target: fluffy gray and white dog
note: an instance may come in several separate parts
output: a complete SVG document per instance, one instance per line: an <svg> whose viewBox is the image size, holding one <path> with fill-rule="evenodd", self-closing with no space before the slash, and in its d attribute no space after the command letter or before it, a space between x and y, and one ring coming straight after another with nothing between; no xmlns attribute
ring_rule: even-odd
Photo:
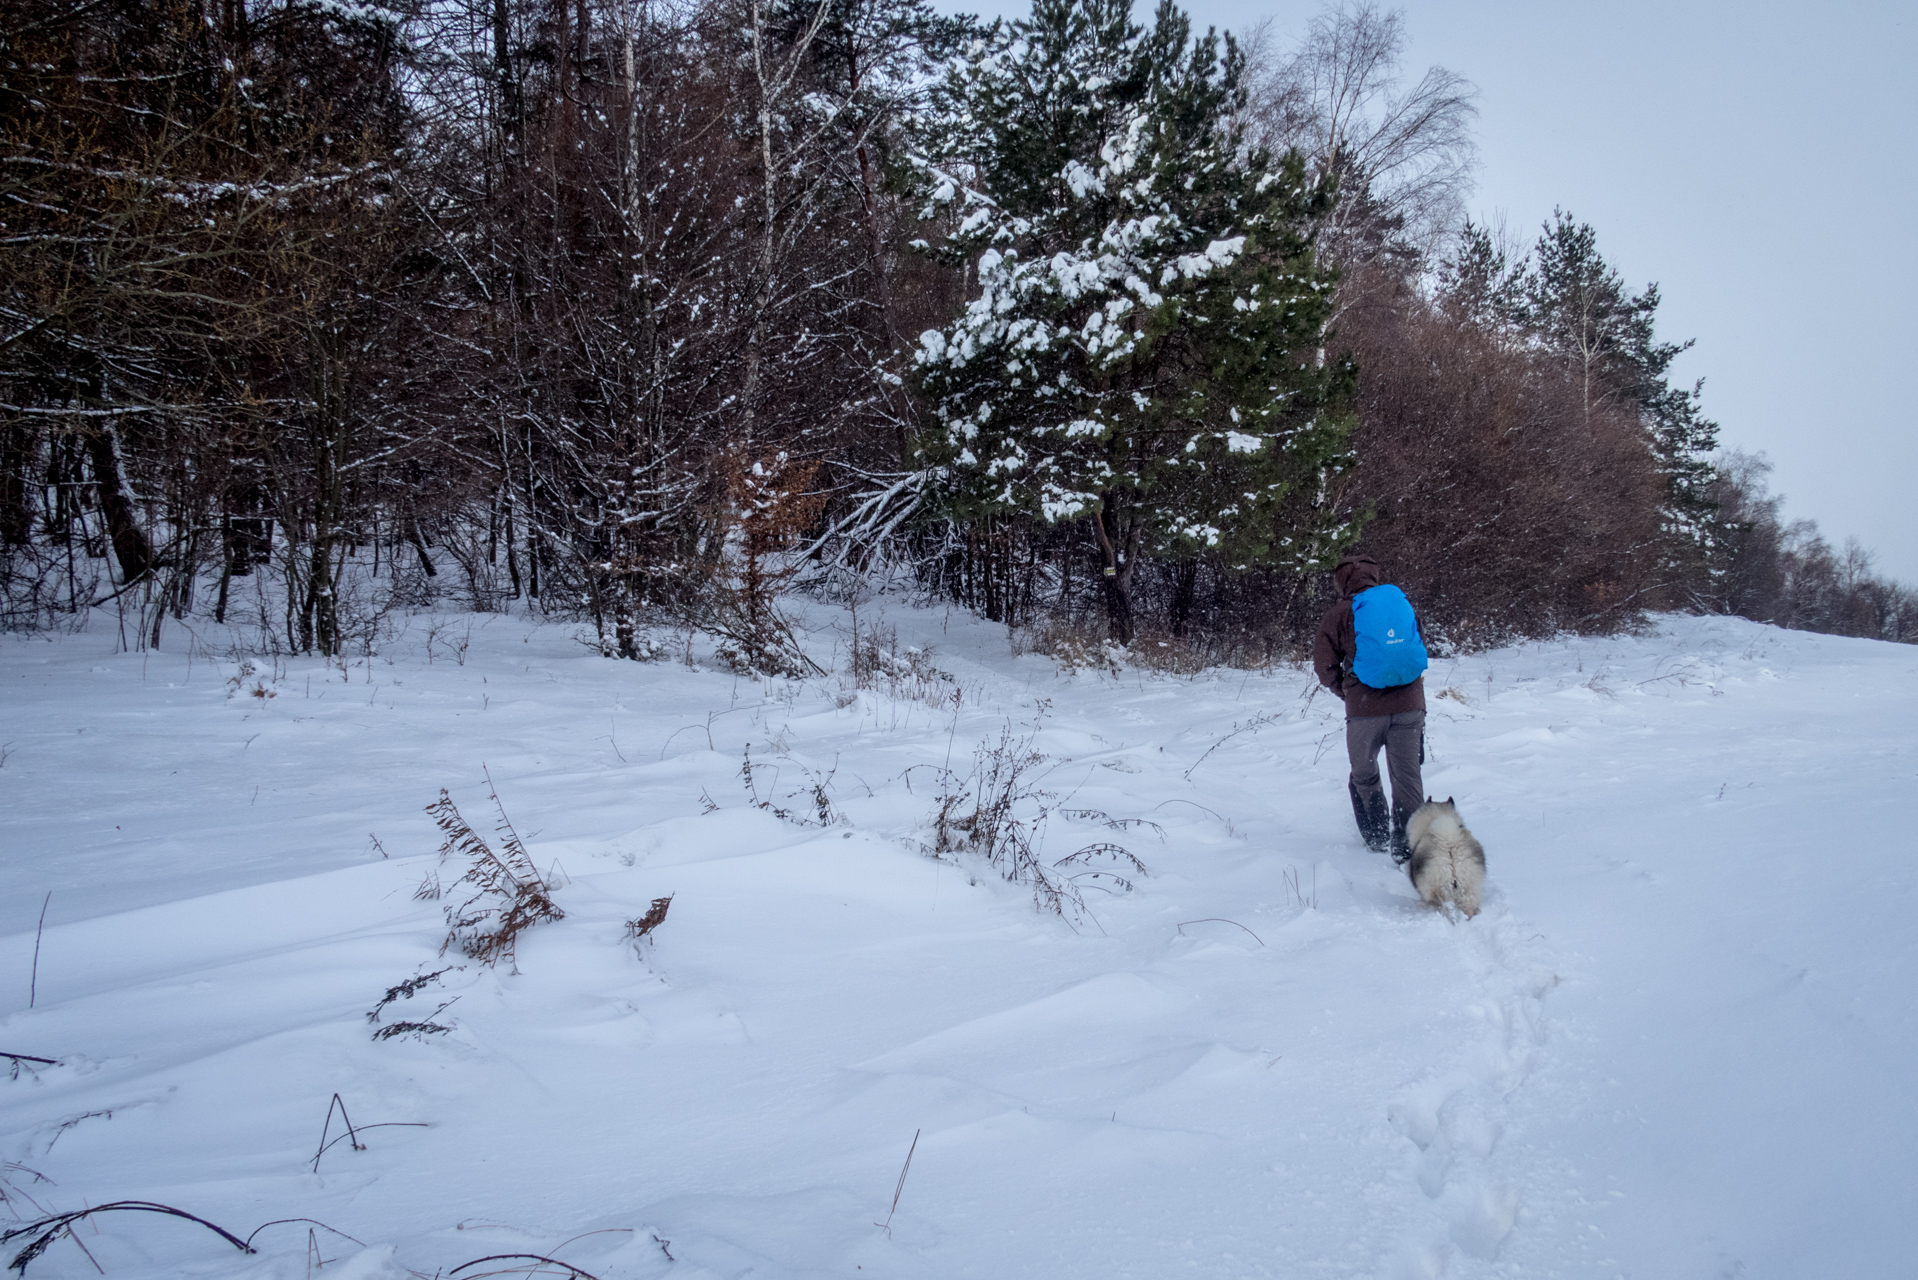
<svg viewBox="0 0 1918 1280"><path fill-rule="evenodd" d="M1442 908L1449 902L1469 918L1479 913L1486 861L1482 847L1461 821L1453 798L1439 802L1428 798L1407 820L1407 839L1410 853L1406 869L1413 885L1425 903Z"/></svg>

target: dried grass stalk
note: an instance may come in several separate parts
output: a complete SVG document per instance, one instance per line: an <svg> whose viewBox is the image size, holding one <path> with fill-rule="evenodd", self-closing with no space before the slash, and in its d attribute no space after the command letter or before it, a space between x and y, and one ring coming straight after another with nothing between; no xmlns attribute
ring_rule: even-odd
<svg viewBox="0 0 1918 1280"><path fill-rule="evenodd" d="M1121 845L1108 841L1095 843L1048 864L1040 854L1045 826L1058 806L1057 794L1039 786L1048 757L1034 748L1036 733L1018 736L1007 721L996 742L982 742L976 750L973 771L963 779L946 770L933 815L932 852L940 855L968 851L982 856L1007 881L1030 886L1038 909L1073 918L1086 910L1081 884L1123 894L1134 888L1130 876L1147 872L1143 863ZM1093 810L1064 810L1065 816L1096 819L1106 826L1122 829L1135 822L1111 819Z"/></svg>

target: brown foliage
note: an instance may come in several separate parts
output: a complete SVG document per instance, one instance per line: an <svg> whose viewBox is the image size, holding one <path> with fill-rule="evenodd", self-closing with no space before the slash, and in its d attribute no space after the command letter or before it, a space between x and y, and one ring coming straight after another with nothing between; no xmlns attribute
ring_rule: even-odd
<svg viewBox="0 0 1918 1280"><path fill-rule="evenodd" d="M502 958L514 962L518 937L537 923L564 918L506 814L489 777L489 795L496 806L501 847L498 853L472 829L443 788L437 801L426 808L446 837L440 851L442 862L455 854L468 859L468 868L453 887L445 912L450 931L441 951L456 944L464 954L493 966Z"/></svg>
<svg viewBox="0 0 1918 1280"><path fill-rule="evenodd" d="M647 913L626 922L626 938L638 949L640 942L648 938L658 926L665 921L674 895L653 899Z"/></svg>
<svg viewBox="0 0 1918 1280"><path fill-rule="evenodd" d="M726 639L719 656L740 671L779 674L824 674L801 650L791 627L774 600L798 568L782 556L813 526L829 495L811 490L821 464L799 460L784 451L757 455L736 449L724 457L722 471L727 486L724 526L730 529L698 621Z"/></svg>
<svg viewBox="0 0 1918 1280"><path fill-rule="evenodd" d="M1661 483L1640 424L1630 415L1608 406L1587 407L1562 368L1539 351L1446 315L1403 290L1391 303L1354 312L1345 331L1360 365L1358 464L1348 481L1344 501L1373 513L1357 548L1377 559L1418 604L1428 628L1447 643L1474 645L1562 630L1603 631L1631 623L1656 581L1659 558L1657 507Z"/></svg>

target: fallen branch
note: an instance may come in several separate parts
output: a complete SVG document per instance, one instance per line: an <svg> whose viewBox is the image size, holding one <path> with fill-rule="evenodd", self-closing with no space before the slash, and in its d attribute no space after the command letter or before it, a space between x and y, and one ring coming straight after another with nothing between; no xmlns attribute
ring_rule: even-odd
<svg viewBox="0 0 1918 1280"><path fill-rule="evenodd" d="M57 1060L50 1059L29 1055L0 1051L0 1056L19 1061L31 1062L46 1065L57 1065Z"/></svg>
<svg viewBox="0 0 1918 1280"><path fill-rule="evenodd" d="M217 1234L243 1253L251 1255L256 1252L247 1242L221 1227L191 1213L158 1203L141 1201L121 1201L56 1215L0 1233L0 1246L22 1237L33 1237L8 1266L23 1276L27 1265L40 1256L60 1234L68 1231L73 1223L95 1214L122 1211L152 1212L180 1218L200 1225Z"/></svg>

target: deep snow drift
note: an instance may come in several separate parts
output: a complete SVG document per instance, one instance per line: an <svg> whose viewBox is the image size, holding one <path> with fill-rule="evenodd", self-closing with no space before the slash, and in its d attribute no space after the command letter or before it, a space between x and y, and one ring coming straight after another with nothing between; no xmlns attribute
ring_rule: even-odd
<svg viewBox="0 0 1918 1280"><path fill-rule="evenodd" d="M262 661L252 675L176 630L161 654L116 654L116 632L0 642L0 1048L59 1061L0 1074L0 1219L140 1198L180 1207L237 1233L267 1226L249 1257L193 1224L136 1212L96 1216L31 1263L28 1275L280 1277L437 1275L486 1254L554 1255L601 1279L667 1277L1893 1276L1911 1274L1911 1190L1918 1182L1911 809L1918 769L1918 650L1716 620L1666 618L1646 637L1553 642L1434 663L1426 789L1456 798L1491 867L1484 914L1456 925L1419 904L1401 875L1358 843L1346 798L1338 711L1302 671L1066 675L976 619L894 606L885 620L952 679L913 689L744 680L674 658L641 665L594 657L566 628L502 616L419 620L370 662ZM1046 755L1047 859L1115 839L1148 865L1129 895L1086 888L1088 915L1062 921L968 856L926 856L939 777L1010 726ZM495 840L484 767L567 916L524 935L516 971L440 955L446 902L416 899L440 840L425 809L444 786L477 831ZM844 658L846 617L821 608L808 617L817 656ZM365 1132L314 1157L334 1093ZM669 918L636 949L624 924L670 893ZM380 1025L436 1019L448 1032L373 1040ZM366 1020L388 987L456 967Z"/></svg>

